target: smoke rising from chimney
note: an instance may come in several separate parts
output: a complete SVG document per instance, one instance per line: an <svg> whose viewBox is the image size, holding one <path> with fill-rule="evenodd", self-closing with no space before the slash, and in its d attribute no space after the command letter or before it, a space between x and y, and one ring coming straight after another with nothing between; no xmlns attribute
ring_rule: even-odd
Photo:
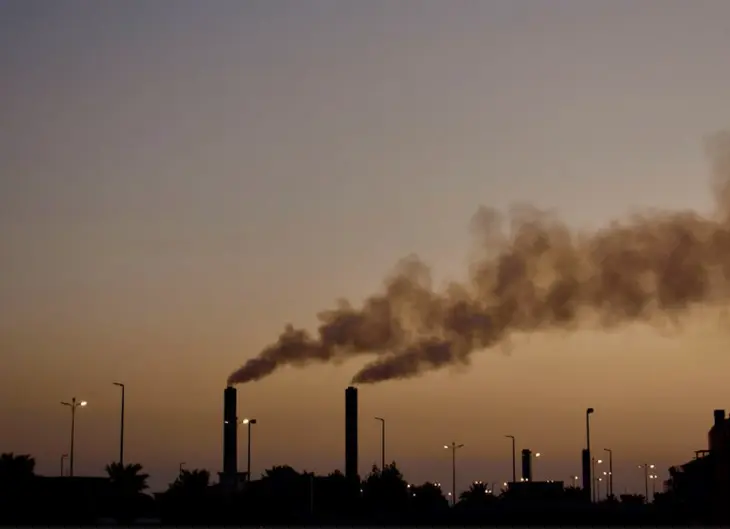
<svg viewBox="0 0 730 529"><path fill-rule="evenodd" d="M467 284L452 284L443 292L434 291L428 267L414 256L403 260L385 283L383 291L368 298L359 309L346 304L319 314L320 323L316 336L288 325L278 340L229 376L229 385L259 380L285 365L303 366L315 362L323 363L359 355L376 356L351 379L354 385L413 377L451 365L468 365L472 353L502 344L512 333L572 328L591 316L605 329L636 321L653 322L658 316L675 320L694 305L730 302L730 132L722 132L706 140L706 149L712 164L716 210L706 217L692 211L653 211L614 222L600 230L587 233L573 231L553 215L529 207L515 208L506 217L491 208L479 208L471 223L481 247L481 256L472 264Z"/></svg>

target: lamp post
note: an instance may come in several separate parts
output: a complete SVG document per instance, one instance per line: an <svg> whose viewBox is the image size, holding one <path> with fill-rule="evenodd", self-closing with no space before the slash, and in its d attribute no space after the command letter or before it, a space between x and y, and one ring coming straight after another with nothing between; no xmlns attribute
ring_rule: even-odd
<svg viewBox="0 0 730 529"><path fill-rule="evenodd" d="M250 482L251 480L251 429L252 425L257 424L257 419L243 419L242 424L247 425L247 481Z"/></svg>
<svg viewBox="0 0 730 529"><path fill-rule="evenodd" d="M62 405L70 407L71 411L71 432L69 466L69 477L74 477L74 452L75 430L75 417L76 409L80 407L85 407L88 403L85 401L77 401L76 397L73 397L71 402L61 402Z"/></svg>
<svg viewBox="0 0 730 529"><path fill-rule="evenodd" d="M63 477L64 473L64 461L68 458L68 454L62 454L60 458L60 476Z"/></svg>
<svg viewBox="0 0 730 529"><path fill-rule="evenodd" d="M120 429L120 445L119 449L120 453L119 458L119 463L122 468L124 465L124 436L125 414L125 386L123 383L115 382L112 384L121 388L121 406Z"/></svg>
<svg viewBox="0 0 730 529"><path fill-rule="evenodd" d="M516 481L516 441L514 435L507 435L504 437L511 439L512 449L512 482L515 483Z"/></svg>
<svg viewBox="0 0 730 529"><path fill-rule="evenodd" d="M656 497L656 480L660 477L656 474L650 474L648 479L652 480L652 500L653 502L655 495Z"/></svg>
<svg viewBox="0 0 730 529"><path fill-rule="evenodd" d="M456 495L455 491L456 483L456 451L460 448L464 447L464 444L456 444L456 442L452 442L451 445L444 445L444 449L450 449L452 452L452 506L454 506L456 502Z"/></svg>
<svg viewBox="0 0 730 529"><path fill-rule="evenodd" d="M375 421L376 420L381 422L381 473L385 468L385 446L386 442L385 431L385 419L381 417L375 417Z"/></svg>
<svg viewBox="0 0 730 529"><path fill-rule="evenodd" d="M609 458L608 482L607 484L608 496L613 497L613 471L612 454L612 450L604 447L604 451L608 452Z"/></svg>
<svg viewBox="0 0 730 529"><path fill-rule="evenodd" d="M574 475L572 476L571 477L572 482L572 486L574 489L577 485L577 481L579 478L579 477Z"/></svg>
<svg viewBox="0 0 730 529"><path fill-rule="evenodd" d="M650 464L644 463L643 465L639 465L639 468L643 468L644 473L645 489L645 502L649 504L648 495L648 479L649 481L648 473L649 469L654 469L655 465L654 464Z"/></svg>

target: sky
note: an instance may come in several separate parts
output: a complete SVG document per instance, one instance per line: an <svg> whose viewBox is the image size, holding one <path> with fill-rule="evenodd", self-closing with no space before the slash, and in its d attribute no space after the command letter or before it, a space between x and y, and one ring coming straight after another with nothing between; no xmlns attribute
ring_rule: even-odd
<svg viewBox="0 0 730 529"><path fill-rule="evenodd" d="M400 258L415 253L432 266L437 283L465 278L474 245L468 223L480 204L504 209L519 202L553 210L575 228L599 227L638 208L712 210L708 162L701 143L708 134L730 127L730 72L725 51L730 48L730 3L723 0L550 0L307 0L157 0L0 0L0 425L0 450L34 454L40 473L58 474L61 454L68 452L70 416L60 401L76 397L90 402L76 417L76 475L97 475L118 455L119 382L126 384L126 460L143 463L157 491L175 478L179 464L219 472L222 462L222 394L228 374L277 338L287 323L314 328L317 313L344 298L356 303L375 291ZM663 471L705 448L713 408L730 408L724 376L730 364L720 318L715 313L695 316L679 332L636 326L613 332L586 331L516 337L510 350L481 351L470 368L361 388L360 471L381 460L378 415L387 418L388 452L412 482L450 480L450 458L443 444L460 442L458 489L475 480L502 482L511 476L510 433L519 446L541 453L534 479L569 479L580 472L585 407L593 406L593 449L614 449L615 490L643 492L642 462L654 463ZM254 475L277 463L323 473L344 466L344 388L362 363L352 360L341 365L286 369L239 389L239 415L257 418L252 441Z"/></svg>

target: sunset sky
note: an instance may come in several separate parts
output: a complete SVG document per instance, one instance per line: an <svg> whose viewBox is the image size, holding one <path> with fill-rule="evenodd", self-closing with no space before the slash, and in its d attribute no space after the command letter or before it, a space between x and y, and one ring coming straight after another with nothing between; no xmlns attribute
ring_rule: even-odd
<svg viewBox="0 0 730 529"><path fill-rule="evenodd" d="M276 339L287 323L315 328L317 313L345 297L355 304L376 291L398 260L414 252L431 265L436 283L465 279L474 244L468 223L480 204L503 208L523 201L556 211L576 229L598 227L643 206L711 212L710 173L702 142L706 135L730 127L730 3L725 0L95 0L0 0L0 450L34 454L40 473L56 474L69 442L69 411L59 403L74 396L90 401L77 417L76 474L97 476L118 454L119 382L127 384L127 461L143 463L156 491L175 478L179 463L219 472L222 462L222 397L227 375ZM594 407L594 449L614 449L616 492L644 490L639 464L649 462L665 470L704 448L713 408L730 408L728 338L716 313L703 313L673 333L638 326L610 333L593 331L515 337L510 351L481 351L467 371L446 370L411 380L361 387L360 468L363 475L380 457L378 414L388 421L388 454L413 482L450 480L450 457L442 446L453 441L467 445L459 453L459 488L474 480L502 482L511 476L509 433L518 437L518 447L542 452L534 478L567 480L579 473L586 406ZM278 463L323 473L344 467L344 389L365 358L334 366L284 369L264 380L239 387L239 415L254 417L253 473Z"/></svg>

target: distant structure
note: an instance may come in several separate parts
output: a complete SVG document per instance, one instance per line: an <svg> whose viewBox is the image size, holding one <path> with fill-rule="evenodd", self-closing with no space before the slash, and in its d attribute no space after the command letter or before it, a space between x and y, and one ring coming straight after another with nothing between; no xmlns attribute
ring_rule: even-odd
<svg viewBox="0 0 730 529"><path fill-rule="evenodd" d="M582 457L581 461L582 473L582 482L584 494L585 501L591 501L592 497L591 484L592 479L591 474L591 457L589 449L582 449Z"/></svg>
<svg viewBox="0 0 730 529"><path fill-rule="evenodd" d="M345 391L345 474L348 479L354 481L358 480L358 392L357 388L350 386Z"/></svg>
<svg viewBox="0 0 730 529"><path fill-rule="evenodd" d="M714 470L714 497L717 514L721 519L728 519L730 516L730 509L728 505L728 499L730 496L730 418L727 418L724 409L716 409L713 414L714 418L713 424L708 433L708 443L709 453L712 459Z"/></svg>
<svg viewBox="0 0 730 529"><path fill-rule="evenodd" d="M229 476L233 476L237 474L238 467L237 448L237 432L238 428L237 411L237 391L233 386L228 386L224 391L223 430L223 473Z"/></svg>
<svg viewBox="0 0 730 529"><path fill-rule="evenodd" d="M525 482L532 482L532 454L531 450L527 449L522 449L522 480Z"/></svg>

